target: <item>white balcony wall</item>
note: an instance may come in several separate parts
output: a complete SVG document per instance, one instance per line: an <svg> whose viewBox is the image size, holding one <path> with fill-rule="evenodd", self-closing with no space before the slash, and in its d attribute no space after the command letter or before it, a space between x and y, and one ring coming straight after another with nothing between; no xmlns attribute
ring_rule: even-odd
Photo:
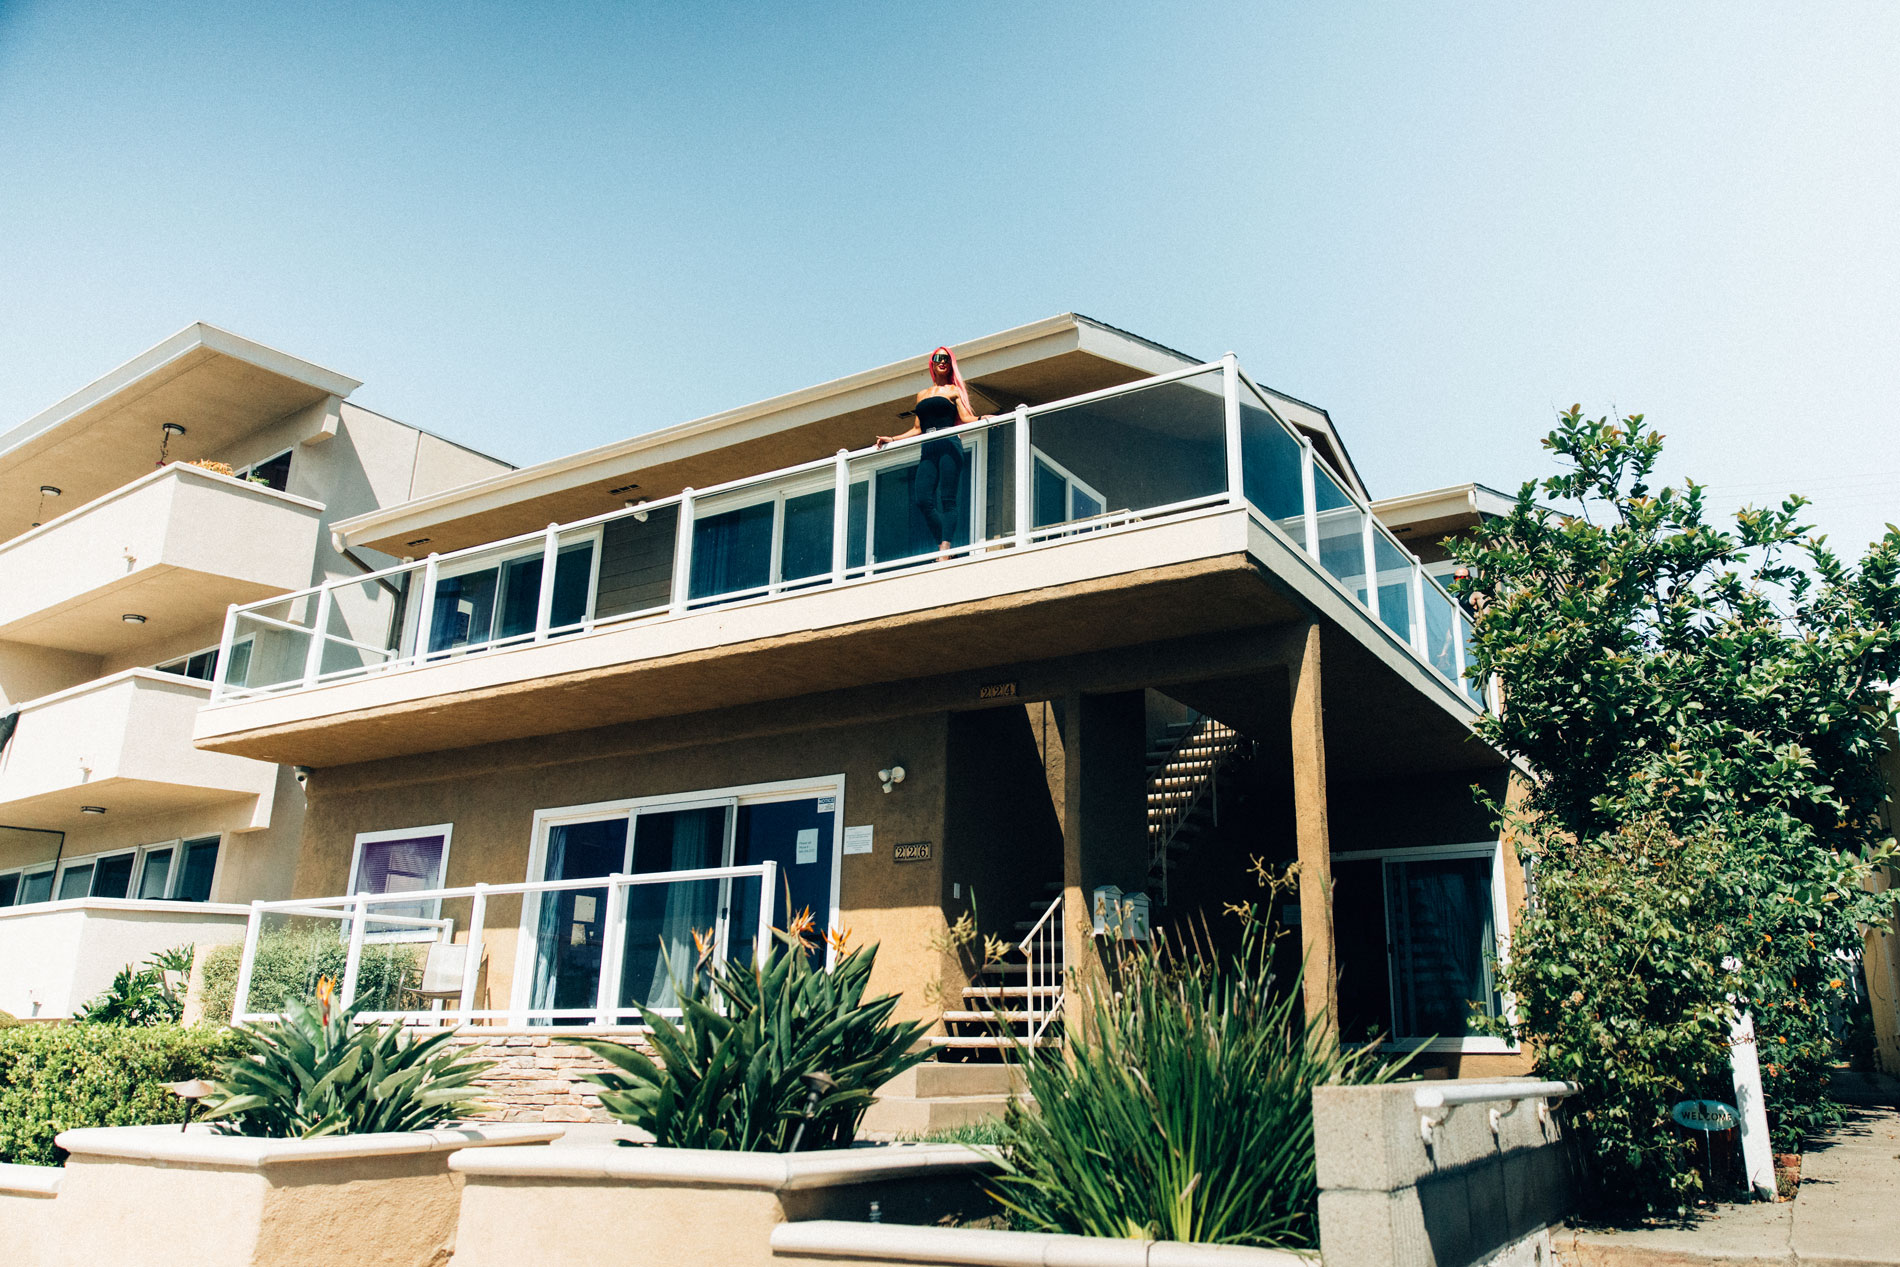
<svg viewBox="0 0 1900 1267"><path fill-rule="evenodd" d="M166 633L217 624L228 604L250 602L311 584L323 508L320 503L188 466L173 463L0 545L0 639L102 657L126 651ZM122 621L127 612L147 617L143 626Z"/></svg>
<svg viewBox="0 0 1900 1267"><path fill-rule="evenodd" d="M190 742L196 714L208 698L210 684L142 668L128 670L24 704L15 734L0 757L0 820L18 826L74 831L87 824L81 805L102 805L118 819L244 798L252 800L251 827L268 825L279 770L273 764L195 749Z"/></svg>
<svg viewBox="0 0 1900 1267"><path fill-rule="evenodd" d="M242 942L249 908L238 905L86 898L0 909L0 1010L18 1017L65 1017L103 991L122 967L142 964L156 953L186 944L198 946Z"/></svg>

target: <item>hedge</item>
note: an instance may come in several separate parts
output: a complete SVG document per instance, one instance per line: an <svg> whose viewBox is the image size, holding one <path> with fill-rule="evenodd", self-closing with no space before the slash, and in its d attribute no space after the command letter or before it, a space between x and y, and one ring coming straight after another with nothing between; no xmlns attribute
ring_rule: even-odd
<svg viewBox="0 0 1900 1267"><path fill-rule="evenodd" d="M183 1104L165 1085L172 1082L213 1076L220 1061L239 1052L242 1044L234 1031L218 1027L187 1027L171 1024L130 1027L88 1023L16 1025L0 1029L0 1162L46 1165L61 1165L65 1154L54 1145L55 1136L68 1128L182 1122Z"/></svg>
<svg viewBox="0 0 1900 1267"><path fill-rule="evenodd" d="M346 971L347 943L331 926L269 930L261 933L253 966L247 1010L251 1012L279 1012L289 999L313 997L318 979L328 975L340 988ZM356 998L367 1012L403 1010L410 992L420 985L422 949L414 943L371 943L364 946L359 966ZM203 1018L218 1023L230 1023L243 947L235 943L217 947L205 957L203 968Z"/></svg>

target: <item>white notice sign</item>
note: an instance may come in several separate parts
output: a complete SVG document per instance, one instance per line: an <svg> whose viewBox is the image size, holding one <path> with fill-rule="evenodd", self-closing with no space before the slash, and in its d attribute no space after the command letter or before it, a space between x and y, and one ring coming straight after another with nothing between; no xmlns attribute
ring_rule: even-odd
<svg viewBox="0 0 1900 1267"><path fill-rule="evenodd" d="M869 854L873 852L873 825L863 825L861 826L847 826L844 832L842 852L847 855L858 854Z"/></svg>
<svg viewBox="0 0 1900 1267"><path fill-rule="evenodd" d="M818 829L814 828L800 829L797 834L795 862L799 864L808 864L817 862L818 848Z"/></svg>

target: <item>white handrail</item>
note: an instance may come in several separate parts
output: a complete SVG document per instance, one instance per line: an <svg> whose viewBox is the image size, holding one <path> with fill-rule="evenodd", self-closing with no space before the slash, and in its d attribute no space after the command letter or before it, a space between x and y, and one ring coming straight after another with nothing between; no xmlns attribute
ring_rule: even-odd
<svg viewBox="0 0 1900 1267"><path fill-rule="evenodd" d="M451 655L546 642L552 633L550 544L557 556L560 536L631 516L647 517L655 511L677 506L672 602L646 612L587 617L559 632L665 612L678 616L703 606L776 596L787 587L776 584L691 599L690 565L696 505L730 494L829 473L833 487L848 480L852 459L916 447L928 441L1017 424L1013 530L956 549L958 558L1013 541L1018 548L1042 544L1102 525L1179 513L1203 505L1244 500L1239 387L1244 384L1253 395L1246 408L1257 409L1300 446L1305 550L1316 565L1320 554L1314 477L1323 470L1370 529L1376 518L1356 489L1334 471L1306 432L1288 423L1231 354L1220 359L990 417L877 446L840 450L830 456L665 497L364 574L346 582L378 581L399 574L420 576L419 592L414 585L413 651L403 653L404 635L392 634L393 647L377 647L321 628L306 628L262 614L312 594L327 598L332 582L231 609L220 654L214 705L263 694L303 689L345 678L420 666ZM1139 511L1106 508L1101 516L1033 529L1033 493L1026 472L1030 420L1183 380L1220 374L1219 392L1209 392L1221 402L1228 472L1221 492ZM439 652L430 650L434 595L441 566L540 544L544 559L535 631L513 639L485 638ZM312 635L303 676L253 687L222 682L240 619ZM837 523L847 508L840 502L833 507L833 568L810 579L811 585L844 584L875 578L883 567L914 562L910 559L868 561L862 570L840 568ZM383 661L322 673L321 643L335 641ZM1387 540L1407 556L1414 571L1413 594L1428 585L1453 605L1455 622L1464 619L1455 600L1436 579L1424 574L1415 554L1387 534ZM1372 623L1380 625L1369 561L1365 606ZM1414 629L1412 652L1436 673L1438 668L1419 651ZM936 562L928 551L914 558L922 566ZM1420 613L1414 596L1411 614L1416 625ZM1461 680L1451 684L1468 698Z"/></svg>
<svg viewBox="0 0 1900 1267"><path fill-rule="evenodd" d="M1064 995L1059 978L1063 967L1055 962L1055 952L1060 949L1061 924L1056 917L1065 905L1065 895L1058 895L1018 944L1025 954L1025 1013L1028 1043L1032 1048L1048 1028L1062 1004ZM1046 1010L1039 1006L1044 994L1055 995Z"/></svg>
<svg viewBox="0 0 1900 1267"><path fill-rule="evenodd" d="M1525 1080L1454 1086L1443 1088L1418 1087L1414 1093L1414 1106L1422 1111L1476 1103L1513 1102L1534 1098L1560 1100L1578 1094L1581 1089L1578 1083L1563 1081L1539 1081Z"/></svg>

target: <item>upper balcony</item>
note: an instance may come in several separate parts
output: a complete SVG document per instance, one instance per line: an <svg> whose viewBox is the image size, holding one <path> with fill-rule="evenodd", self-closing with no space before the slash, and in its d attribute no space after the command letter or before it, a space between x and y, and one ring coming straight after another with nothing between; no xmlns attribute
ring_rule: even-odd
<svg viewBox="0 0 1900 1267"><path fill-rule="evenodd" d="M332 764L1014 664L1285 622L1318 611L1467 728L1482 694L1463 674L1468 623L1461 609L1249 376L1230 357L958 427L668 497L236 609L227 625L223 674L196 730L201 747L277 760ZM948 549L924 522L921 466L955 489L940 502ZM405 593L393 619L374 593L389 586Z"/></svg>
<svg viewBox="0 0 1900 1267"><path fill-rule="evenodd" d="M164 632L215 624L229 606L308 586L313 575L321 504L188 465L172 464L153 471L93 501L0 544L0 571L9 581L0 591L0 639L98 655L113 655ZM143 623L126 623L127 613L146 617Z"/></svg>
<svg viewBox="0 0 1900 1267"><path fill-rule="evenodd" d="M194 718L209 694L210 684L137 667L21 704L17 728L0 755L0 820L14 826L71 831L85 823L83 806L100 807L120 819L249 797L253 799L253 826L268 824L277 777L275 765L193 748L191 738Z"/></svg>

